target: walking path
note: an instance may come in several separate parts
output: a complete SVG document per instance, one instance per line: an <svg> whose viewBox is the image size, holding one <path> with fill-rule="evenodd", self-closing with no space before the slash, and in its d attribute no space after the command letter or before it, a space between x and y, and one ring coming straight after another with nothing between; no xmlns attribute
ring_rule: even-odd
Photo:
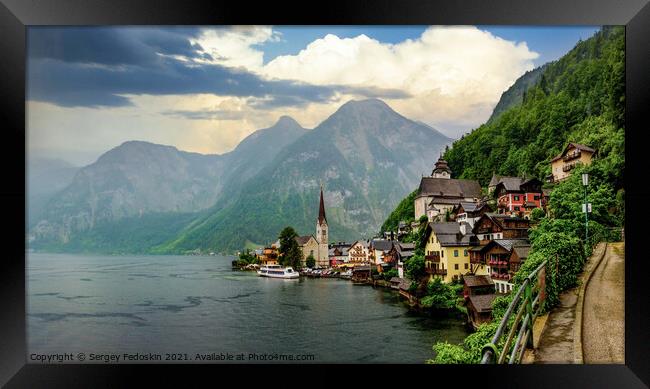
<svg viewBox="0 0 650 389"><path fill-rule="evenodd" d="M624 295L625 277L624 266L625 262L624 249L624 243L609 243L605 256L595 271L586 288L584 303L582 337L584 363L624 363Z"/></svg>
<svg viewBox="0 0 650 389"><path fill-rule="evenodd" d="M585 288L594 270L602 261L606 244L599 244L594 251L593 255L589 258L586 264L578 286L561 293L559 304L548 316L537 347L526 359L525 363L532 362L536 364L563 364L582 363L581 329L583 306L583 297L585 293Z"/></svg>

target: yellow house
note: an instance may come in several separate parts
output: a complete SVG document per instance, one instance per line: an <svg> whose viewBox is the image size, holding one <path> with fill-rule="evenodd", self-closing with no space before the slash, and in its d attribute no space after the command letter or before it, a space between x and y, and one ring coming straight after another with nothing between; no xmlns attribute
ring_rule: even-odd
<svg viewBox="0 0 650 389"><path fill-rule="evenodd" d="M562 153L551 160L551 165L552 173L546 178L550 182L558 182L570 176L573 169L580 164L584 165L588 165L591 163L595 150L587 146L575 143L569 143L565 148Z"/></svg>
<svg viewBox="0 0 650 389"><path fill-rule="evenodd" d="M471 274L472 268L470 265L470 250L473 246L469 244L472 236L471 229L466 223L448 222L442 223L429 223L425 231L424 236L426 240L425 246L425 271L430 274L430 278L439 277L446 283L461 279L462 275ZM477 270L474 275L484 275L488 274L486 268Z"/></svg>

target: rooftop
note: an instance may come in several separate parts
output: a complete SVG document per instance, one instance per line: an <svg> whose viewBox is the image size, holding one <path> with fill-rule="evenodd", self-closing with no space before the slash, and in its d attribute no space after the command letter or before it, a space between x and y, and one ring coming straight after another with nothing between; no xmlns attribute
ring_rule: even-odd
<svg viewBox="0 0 650 389"><path fill-rule="evenodd" d="M486 312L492 312L492 303L497 295L493 294L486 294L484 295L470 295L469 298L470 302L479 313Z"/></svg>
<svg viewBox="0 0 650 389"><path fill-rule="evenodd" d="M295 239L300 246L302 246L306 244L309 240L309 239L313 237L312 235L307 235L305 236L299 236L295 238Z"/></svg>
<svg viewBox="0 0 650 389"><path fill-rule="evenodd" d="M505 249L509 251L513 249L513 247L529 247L529 241L526 239L493 239L489 244L493 243L499 245Z"/></svg>
<svg viewBox="0 0 650 389"><path fill-rule="evenodd" d="M531 245L525 245L523 246L515 246L514 245L513 250L517 255L520 259L526 259L528 256L531 249Z"/></svg>
<svg viewBox="0 0 650 389"><path fill-rule="evenodd" d="M422 177L418 192L418 197L423 196L436 196L459 197L480 197L481 189L480 184L476 180L454 179L444 178Z"/></svg>
<svg viewBox="0 0 650 389"><path fill-rule="evenodd" d="M579 150L588 152L595 153L594 149L588 146L581 144L571 142L569 143L568 143L560 154L551 160L551 162L553 162L563 157L567 152L570 148L574 148L579 149Z"/></svg>
<svg viewBox="0 0 650 389"><path fill-rule="evenodd" d="M373 248L377 250L387 251L392 249L394 241L389 240L373 240L371 243Z"/></svg>
<svg viewBox="0 0 650 389"><path fill-rule="evenodd" d="M463 278L465 284L469 287L491 286L495 284L494 283L490 277L486 275L478 275L480 276L472 275L464 275Z"/></svg>

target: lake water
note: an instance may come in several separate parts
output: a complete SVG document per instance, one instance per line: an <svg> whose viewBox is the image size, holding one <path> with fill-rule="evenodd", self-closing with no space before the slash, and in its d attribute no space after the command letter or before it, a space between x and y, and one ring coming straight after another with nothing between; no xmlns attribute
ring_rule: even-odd
<svg viewBox="0 0 650 389"><path fill-rule="evenodd" d="M394 291L353 284L349 281L334 279L279 280L258 277L252 272L231 271L231 257L212 256L100 256L30 253L27 262L27 311L28 361L33 362L37 355L73 353L72 363L79 363L78 354L84 352L84 362L103 363L111 354L121 356L119 362L124 362L123 353L131 355L129 363L142 362L158 354L164 361L195 363L198 353L209 360L200 362L222 362L224 358L244 358L232 362L248 363L286 362L299 357L304 362L327 363L421 363L434 356L431 347L436 341L461 342L467 333L461 320L421 317L410 313ZM90 353L101 359L90 361Z"/></svg>

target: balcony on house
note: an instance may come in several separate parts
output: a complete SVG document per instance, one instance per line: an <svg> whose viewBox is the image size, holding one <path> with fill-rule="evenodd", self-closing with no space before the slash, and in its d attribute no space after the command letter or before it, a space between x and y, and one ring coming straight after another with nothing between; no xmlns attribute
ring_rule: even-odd
<svg viewBox="0 0 650 389"><path fill-rule="evenodd" d="M575 150L569 153L563 157L563 161L566 162L580 157L581 155L581 150L579 149L575 149Z"/></svg>
<svg viewBox="0 0 650 389"><path fill-rule="evenodd" d="M447 269L445 269L435 268L433 274L436 275L446 276L447 274Z"/></svg>
<svg viewBox="0 0 650 389"><path fill-rule="evenodd" d="M567 164L562 167L563 172L567 172L573 169L581 163L580 161L578 161L571 163Z"/></svg>
<svg viewBox="0 0 650 389"><path fill-rule="evenodd" d="M440 254L438 253L431 253L433 254L425 255L425 261L428 261L438 263L440 262Z"/></svg>
<svg viewBox="0 0 650 389"><path fill-rule="evenodd" d="M429 274L437 275L441 275L443 276L447 274L447 270L445 269L438 268L432 265L427 266L425 263L425 272Z"/></svg>
<svg viewBox="0 0 650 389"><path fill-rule="evenodd" d="M471 251L470 249L470 263L475 264L480 264L484 265L486 264L484 256L478 251Z"/></svg>

